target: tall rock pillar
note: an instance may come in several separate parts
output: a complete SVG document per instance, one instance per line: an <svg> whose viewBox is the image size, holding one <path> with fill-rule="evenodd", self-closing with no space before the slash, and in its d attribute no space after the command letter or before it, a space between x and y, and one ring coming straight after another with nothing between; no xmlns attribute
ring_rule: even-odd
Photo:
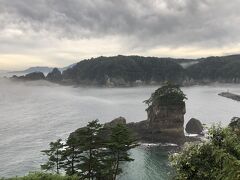
<svg viewBox="0 0 240 180"><path fill-rule="evenodd" d="M155 105L151 107L147 110L148 117L149 127L148 127L151 134L151 137L150 137L153 142L172 142L181 143L181 141L184 141L184 114L186 113L185 104L186 103L179 105Z"/></svg>

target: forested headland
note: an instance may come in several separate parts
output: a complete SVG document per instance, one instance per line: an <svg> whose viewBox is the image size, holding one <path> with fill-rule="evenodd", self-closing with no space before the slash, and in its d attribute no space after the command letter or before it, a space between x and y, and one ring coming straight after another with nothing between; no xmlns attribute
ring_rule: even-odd
<svg viewBox="0 0 240 180"><path fill-rule="evenodd" d="M152 85L161 84L166 81L168 81L182 85L190 85L215 82L230 83L240 83L240 55L236 55L217 57L212 57L196 59L184 59L162 58L153 57L131 56L127 56L117 55L119 56L93 58L81 61L65 70L62 72L56 68L46 76L40 72L34 72L20 77L14 76L13 79L32 80L41 80L45 79L54 82L62 84L87 85L111 87L116 87L120 86L124 87L128 86L145 85Z"/></svg>

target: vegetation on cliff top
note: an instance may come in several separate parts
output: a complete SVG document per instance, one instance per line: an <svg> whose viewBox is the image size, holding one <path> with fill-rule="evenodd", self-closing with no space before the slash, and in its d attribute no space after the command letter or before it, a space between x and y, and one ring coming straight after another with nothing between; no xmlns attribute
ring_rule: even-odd
<svg viewBox="0 0 240 180"><path fill-rule="evenodd" d="M144 101L148 106L148 108L150 108L154 106L166 106L177 105L181 105L181 106L185 104L184 100L188 99L187 98L178 85L172 84L168 82L166 82L163 86L159 88L153 93L152 94L150 98Z"/></svg>

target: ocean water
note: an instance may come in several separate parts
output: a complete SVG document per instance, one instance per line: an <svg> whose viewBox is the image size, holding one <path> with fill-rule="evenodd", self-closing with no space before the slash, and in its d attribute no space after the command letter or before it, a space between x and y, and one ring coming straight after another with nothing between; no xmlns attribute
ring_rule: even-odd
<svg viewBox="0 0 240 180"><path fill-rule="evenodd" d="M0 163L0 177L7 177L19 175L23 175L30 171L37 171L45 160L40 151L48 147L48 143L59 138L65 139L71 132L80 127L85 125L90 121L94 119L99 119L101 123L107 122L117 117L122 116L126 118L128 122L139 121L146 119L145 105L142 101L146 100L157 87L116 88L89 88L62 86L42 81L36 82L12 82L5 79L0 79L0 161L5 163ZM221 122L222 125L227 125L232 117L236 116L240 116L240 103L229 99L218 96L217 94L223 91L228 91L240 94L240 85L218 84L208 86L202 86L184 87L183 90L187 95L185 122L192 117L199 119L204 123L208 125ZM168 155L172 152L173 148L169 146L154 146L142 145L130 152L135 161L124 165L124 173L118 178L122 180L164 180L169 179L172 170L169 165L168 159Z"/></svg>

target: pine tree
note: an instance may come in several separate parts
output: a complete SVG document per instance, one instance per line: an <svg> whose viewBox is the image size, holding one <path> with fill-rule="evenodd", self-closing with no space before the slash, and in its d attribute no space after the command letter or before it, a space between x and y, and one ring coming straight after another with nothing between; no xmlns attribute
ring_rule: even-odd
<svg viewBox="0 0 240 180"><path fill-rule="evenodd" d="M102 125L100 124L99 124L98 120L96 120L89 122L89 124L84 128L80 129L77 133L78 140L79 142L79 148L83 151L83 155L81 159L81 164L80 162L79 168L81 172L80 174L83 179L86 178L90 180L91 179L97 178L97 176L100 176L101 172L102 163L101 160L102 154L101 156L102 148L104 147L103 143L103 139L99 136L99 134L102 129Z"/></svg>
<svg viewBox="0 0 240 180"><path fill-rule="evenodd" d="M79 143L77 138L75 134L70 134L70 135L67 140L66 144L64 146L65 148L62 153L62 158L64 162L62 165L62 168L65 170L66 174L71 176L77 174L78 172L78 168L80 161L82 151L79 148Z"/></svg>
<svg viewBox="0 0 240 180"><path fill-rule="evenodd" d="M59 139L55 142L51 142L50 145L49 143L50 149L41 151L42 152L46 155L48 156L48 160L45 164L41 165L41 169L48 171L55 171L58 175L62 164L63 163L61 158L62 152L63 144L61 139Z"/></svg>
<svg viewBox="0 0 240 180"><path fill-rule="evenodd" d="M122 162L134 161L131 159L128 151L133 148L137 146L136 139L132 136L130 132L125 125L121 125L119 124L112 128L104 128L97 120L89 122L87 126L79 129L70 135L64 145L60 139L55 142L50 142L50 149L42 151L45 155L49 156L48 162L40 167L45 170L51 170L59 173L60 168L64 170L66 174L71 176L76 174L80 179L99 180L115 180L118 174L122 172L120 165L121 161Z"/></svg>
<svg viewBox="0 0 240 180"><path fill-rule="evenodd" d="M116 126L112 128L112 131L108 145L110 158L109 159L111 162L111 167L110 171L112 172L112 179L115 180L116 180L117 175L121 173L122 171L120 164L122 162L127 162L135 160L131 158L130 157L129 150L139 145L136 143L136 139L132 136L131 132L128 130L126 126L121 124L117 124Z"/></svg>
<svg viewBox="0 0 240 180"><path fill-rule="evenodd" d="M180 106L185 104L185 100L187 99L186 95L185 95L178 85L174 84L169 83L171 82L166 82L163 86L159 88L153 93L152 94L150 98L144 101L148 106L147 110L153 107L154 106L167 106L176 105Z"/></svg>

